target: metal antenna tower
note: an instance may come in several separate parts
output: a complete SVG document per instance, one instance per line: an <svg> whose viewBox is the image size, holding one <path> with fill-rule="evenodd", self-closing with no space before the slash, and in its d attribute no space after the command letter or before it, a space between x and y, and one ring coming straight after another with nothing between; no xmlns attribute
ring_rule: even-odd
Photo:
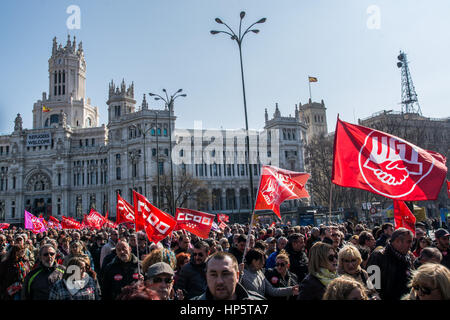
<svg viewBox="0 0 450 320"><path fill-rule="evenodd" d="M408 63L406 55L404 52L400 51L398 58L397 67L401 69L401 80L402 92L401 96L402 100L401 105L402 103L402 112L407 113L413 113L417 114L422 115L416 92L413 83L411 75L408 67Z"/></svg>

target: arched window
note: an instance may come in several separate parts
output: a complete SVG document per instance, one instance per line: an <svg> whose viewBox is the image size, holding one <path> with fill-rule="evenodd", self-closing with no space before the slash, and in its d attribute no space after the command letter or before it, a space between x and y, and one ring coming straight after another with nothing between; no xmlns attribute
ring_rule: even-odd
<svg viewBox="0 0 450 320"><path fill-rule="evenodd" d="M59 121L59 115L55 114L53 115L51 115L50 118L50 125L52 125L54 123L58 123Z"/></svg>

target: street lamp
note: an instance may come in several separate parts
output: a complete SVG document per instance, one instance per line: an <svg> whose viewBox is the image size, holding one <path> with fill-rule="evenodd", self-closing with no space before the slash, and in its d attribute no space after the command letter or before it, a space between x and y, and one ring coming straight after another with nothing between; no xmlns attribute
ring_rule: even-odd
<svg viewBox="0 0 450 320"><path fill-rule="evenodd" d="M251 200L252 205L254 205L254 199L253 176L252 167L250 164L250 156L249 139L248 122L246 101L245 88L243 67L242 52L242 43L244 38L247 33L252 32L256 34L259 33L259 29L250 29L256 24L260 24L265 22L267 18L262 18L256 22L252 24L242 33L242 21L245 16L245 12L243 10L240 14L239 33L237 34L225 23L221 19L217 18L215 20L218 24L222 24L230 31L222 31L212 30L209 32L213 35L221 33L228 34L231 38L231 40L235 40L238 45L240 58L240 63L242 84L245 118L246 134L247 162L249 169L250 178Z"/></svg>
<svg viewBox="0 0 450 320"><path fill-rule="evenodd" d="M171 183L171 187L172 209L172 215L175 216L175 200L174 189L173 172L172 149L171 139L172 135L171 122L171 117L173 110L173 105L175 100L179 97L186 97L186 94L181 94L182 90L181 88L169 97L165 88L161 90L165 93L165 98L160 95L152 93L149 93L149 96L154 97L155 100L163 100L166 106L169 110L169 151L170 163ZM158 164L158 176L159 174L159 162Z"/></svg>
<svg viewBox="0 0 450 320"><path fill-rule="evenodd" d="M153 127L150 127L146 130L142 130L140 127L133 124L130 126L136 128L139 130L143 137L144 158L144 194L146 198L147 196L147 178L146 169L147 165L146 158L146 136L149 131ZM146 123L143 124L146 125Z"/></svg>

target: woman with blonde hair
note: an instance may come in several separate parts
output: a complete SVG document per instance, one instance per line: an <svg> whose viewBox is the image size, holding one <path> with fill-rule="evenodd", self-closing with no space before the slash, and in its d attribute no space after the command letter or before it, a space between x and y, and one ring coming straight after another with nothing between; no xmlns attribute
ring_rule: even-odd
<svg viewBox="0 0 450 320"><path fill-rule="evenodd" d="M368 300L366 289L360 281L358 281L351 277L347 276L341 276L331 281L329 285L328 285L323 297L323 300Z"/></svg>
<svg viewBox="0 0 450 320"><path fill-rule="evenodd" d="M168 264L172 267L173 271L174 269L175 271L177 262L175 254L172 250L165 248L162 248L158 249L154 249L150 254L146 255L143 261L142 262L142 270L144 274L146 274L149 267L155 263L160 262L164 262Z"/></svg>
<svg viewBox="0 0 450 320"><path fill-rule="evenodd" d="M450 270L440 264L430 263L426 263L412 272L412 278L409 284L411 290L410 294L402 298L402 300L450 300Z"/></svg>
<svg viewBox="0 0 450 320"><path fill-rule="evenodd" d="M337 277L338 255L331 245L320 241L314 244L309 251L309 255L308 274L300 284L298 299L301 300L321 300L328 284Z"/></svg>

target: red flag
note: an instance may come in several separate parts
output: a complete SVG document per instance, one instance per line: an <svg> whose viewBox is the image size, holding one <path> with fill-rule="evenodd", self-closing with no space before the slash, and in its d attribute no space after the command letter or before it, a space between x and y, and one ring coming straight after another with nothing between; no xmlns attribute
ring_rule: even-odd
<svg viewBox="0 0 450 320"><path fill-rule="evenodd" d="M76 230L82 229L82 224L70 218L63 216L62 215L61 225L63 229L78 229Z"/></svg>
<svg viewBox="0 0 450 320"><path fill-rule="evenodd" d="M217 214L218 221L221 222L229 222L229 216L225 214Z"/></svg>
<svg viewBox="0 0 450 320"><path fill-rule="evenodd" d="M438 153L422 149L402 139L386 133L366 127L350 124L338 119L335 133L332 181L339 186L359 188L393 199L406 201L429 200L436 200L447 173L445 157Z"/></svg>
<svg viewBox="0 0 450 320"><path fill-rule="evenodd" d="M85 216L85 220L84 221L86 226L96 229L101 229L101 228L105 222L105 218L99 213L92 209L91 210L89 214L90 215Z"/></svg>
<svg viewBox="0 0 450 320"><path fill-rule="evenodd" d="M112 221L108 219L106 219L104 224L103 225L104 227L113 228L113 229L117 228L118 224L117 224Z"/></svg>
<svg viewBox="0 0 450 320"><path fill-rule="evenodd" d="M269 228L271 228L275 227L276 223L274 222L273 221Z"/></svg>
<svg viewBox="0 0 450 320"><path fill-rule="evenodd" d="M182 208L176 208L176 220L177 224L174 231L179 230L186 230L196 235L201 238L205 239L209 237L209 235L215 215L198 211Z"/></svg>
<svg viewBox="0 0 450 320"><path fill-rule="evenodd" d="M407 205L402 201L394 200L394 213L395 229L402 227L406 228L412 231L415 236L415 227L416 219L414 215L413 215Z"/></svg>
<svg viewBox="0 0 450 320"><path fill-rule="evenodd" d="M0 223L0 228L1 230L9 228L10 224L6 223Z"/></svg>
<svg viewBox="0 0 450 320"><path fill-rule="evenodd" d="M133 192L134 202L135 206L136 230L145 230L146 234L150 241L154 242L155 244L162 240L170 234L174 228L176 224L176 220L170 215L162 211L154 206L142 195L134 191Z"/></svg>
<svg viewBox="0 0 450 320"><path fill-rule="evenodd" d="M447 189L448 197L450 200L450 182L448 179L447 181Z"/></svg>
<svg viewBox="0 0 450 320"><path fill-rule="evenodd" d="M218 227L222 230L224 230L225 229L227 225L222 221L221 221Z"/></svg>
<svg viewBox="0 0 450 320"><path fill-rule="evenodd" d="M286 200L310 197L306 189L305 190L305 185L310 175L307 173L302 173L290 171L271 166L264 165L260 181L259 190L256 201L255 210L272 210L281 220L280 207L279 209L281 203Z"/></svg>
<svg viewBox="0 0 450 320"><path fill-rule="evenodd" d="M126 222L130 222L134 223L135 222L134 207L132 206L118 194L117 195L116 218L116 224L124 223Z"/></svg>
<svg viewBox="0 0 450 320"><path fill-rule="evenodd" d="M49 228L61 229L62 228L60 223L59 220L52 216L49 216L49 219L47 223Z"/></svg>

